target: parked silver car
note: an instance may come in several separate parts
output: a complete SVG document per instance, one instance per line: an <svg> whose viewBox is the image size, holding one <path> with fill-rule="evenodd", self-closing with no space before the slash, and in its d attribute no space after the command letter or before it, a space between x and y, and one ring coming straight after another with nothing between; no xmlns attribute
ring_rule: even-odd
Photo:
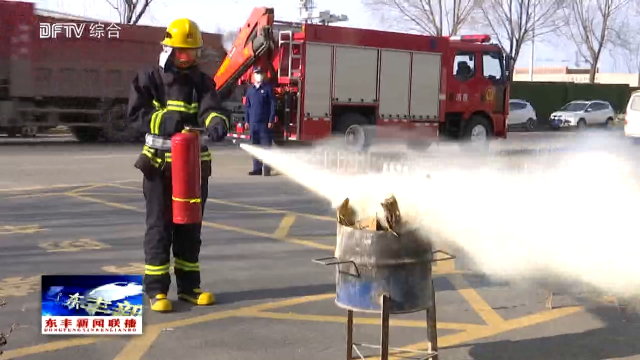
<svg viewBox="0 0 640 360"><path fill-rule="evenodd" d="M533 131L536 125L537 119L536 111L535 110L530 103L525 100L517 99L510 99L509 104L509 113L507 122L509 130L523 128L529 131Z"/></svg>
<svg viewBox="0 0 640 360"><path fill-rule="evenodd" d="M565 127L576 127L579 129L583 129L590 125L603 125L612 126L616 115L614 110L608 102L600 100L580 100L570 102L557 111L551 114L549 121L549 125L556 130Z"/></svg>

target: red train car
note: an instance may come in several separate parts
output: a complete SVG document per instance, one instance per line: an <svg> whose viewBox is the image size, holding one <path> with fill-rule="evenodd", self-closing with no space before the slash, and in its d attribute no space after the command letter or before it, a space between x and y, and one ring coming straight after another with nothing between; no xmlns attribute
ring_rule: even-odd
<svg viewBox="0 0 640 360"><path fill-rule="evenodd" d="M20 134L28 136L45 129L61 125L66 126L82 141L95 141L102 137L112 141L128 140L136 136L135 130L126 124L123 116L128 94L129 83L137 71L157 63L165 28L157 27L117 24L95 20L46 16L40 14L32 3L0 1L0 92L0 130L14 136ZM204 71L213 75L226 55L220 34L204 33L204 57L202 67Z"/></svg>

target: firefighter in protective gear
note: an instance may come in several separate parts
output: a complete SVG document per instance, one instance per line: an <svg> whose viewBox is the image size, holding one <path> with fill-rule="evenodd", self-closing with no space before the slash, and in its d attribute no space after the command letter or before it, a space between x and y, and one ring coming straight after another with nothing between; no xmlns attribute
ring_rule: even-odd
<svg viewBox="0 0 640 360"><path fill-rule="evenodd" d="M145 263L144 290L151 301L152 310L163 312L172 310L172 305L167 297L170 285L170 256L172 250L178 298L199 305L209 305L215 303L214 294L200 290L200 273L199 256L201 244L201 224L174 224L172 218L171 145L171 137L188 126L206 128L206 133L211 140L217 142L225 138L229 128L228 116L216 92L213 80L199 69L197 61L203 44L202 36L197 24L189 19L180 19L172 22L168 27L162 42L163 50L159 58L159 65L137 75L132 81L129 100L128 117L146 131L145 146L135 165L143 174L143 191L146 204L146 231L144 241ZM211 154L204 144L201 148L201 200L203 212L208 193L208 179L211 175Z"/></svg>

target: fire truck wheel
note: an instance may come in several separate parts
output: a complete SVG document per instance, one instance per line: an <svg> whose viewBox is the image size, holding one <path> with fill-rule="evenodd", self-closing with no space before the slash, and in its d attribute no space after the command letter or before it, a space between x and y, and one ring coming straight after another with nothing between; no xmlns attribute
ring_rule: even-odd
<svg viewBox="0 0 640 360"><path fill-rule="evenodd" d="M487 143L491 136L491 127L489 121L482 117L476 116L470 117L470 119L465 130L465 139L473 143Z"/></svg>
<svg viewBox="0 0 640 360"><path fill-rule="evenodd" d="M351 125L346 129L345 134L345 145L349 148L356 150L362 150L366 148L366 133L364 127L359 125Z"/></svg>
<svg viewBox="0 0 640 360"><path fill-rule="evenodd" d="M20 132L21 137L26 138L31 138L36 137L38 131L38 127L36 126L25 126L21 128L21 134Z"/></svg>
<svg viewBox="0 0 640 360"><path fill-rule="evenodd" d="M422 140L412 140L407 143L407 148L410 150L418 152L426 151L431 145L431 142L426 141Z"/></svg>
<svg viewBox="0 0 640 360"><path fill-rule="evenodd" d="M12 138L17 136L20 132L20 129L16 127L10 127L6 129L7 136Z"/></svg>
<svg viewBox="0 0 640 360"><path fill-rule="evenodd" d="M373 140L374 132L367 119L367 118L362 115L355 113L348 113L343 115L339 118L338 125L335 130L338 133L344 135L344 142L347 149L355 151L365 151L370 147Z"/></svg>

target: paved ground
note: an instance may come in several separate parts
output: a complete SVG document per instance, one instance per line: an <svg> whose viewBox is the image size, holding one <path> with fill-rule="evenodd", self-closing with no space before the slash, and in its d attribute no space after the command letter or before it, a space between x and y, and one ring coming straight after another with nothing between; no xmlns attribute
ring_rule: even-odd
<svg viewBox="0 0 640 360"><path fill-rule="evenodd" d="M146 313L144 335L136 337L73 337L40 335L39 274L142 273L143 204L138 174L131 164L140 149L130 146L85 146L65 144L34 147L9 145L0 147L0 168L5 169L0 178L0 294L7 304L0 309L0 332L17 323L21 325L11 336L1 359L93 359L122 360L179 358L200 359L344 359L344 333L345 313L333 304L334 278L333 269L311 263L311 259L332 255L336 227L328 204L281 177L255 179L244 176L250 161L244 153L230 146L214 151L216 169L226 169L224 176L217 174L212 180L203 236L202 261L204 286L216 292L219 304L205 309L178 304L176 313L164 315ZM436 268L439 342L443 360L482 359L587 359L640 358L640 323L633 318L623 323L617 308L598 299L575 299L564 295L557 298L555 310L544 310L545 293L542 289L518 288L491 282L466 270L464 259L439 263ZM392 317L392 346L417 349L425 347L424 313ZM357 315L355 340L375 343L379 340L378 318L374 315Z"/></svg>

